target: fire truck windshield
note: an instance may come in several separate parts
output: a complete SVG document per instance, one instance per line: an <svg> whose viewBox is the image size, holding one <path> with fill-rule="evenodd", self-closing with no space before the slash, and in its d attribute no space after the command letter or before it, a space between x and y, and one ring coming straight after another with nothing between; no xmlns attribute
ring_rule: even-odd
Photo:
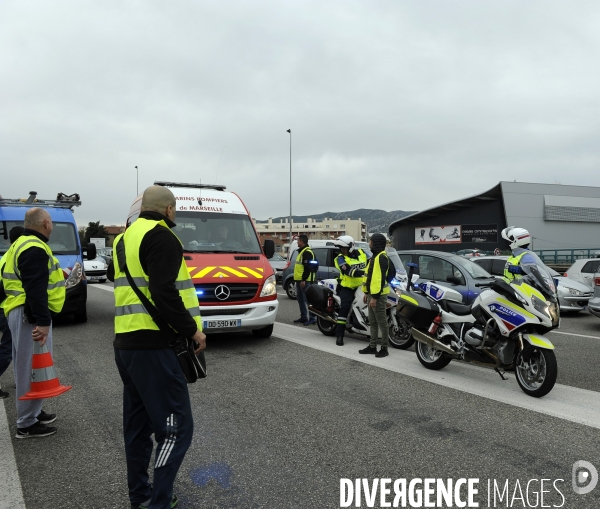
<svg viewBox="0 0 600 509"><path fill-rule="evenodd" d="M208 212L196 213L178 211L175 220L177 226L172 230L181 241L185 252L229 252L253 254L258 254L262 253L256 234L249 217L243 214L212 213Z"/></svg>

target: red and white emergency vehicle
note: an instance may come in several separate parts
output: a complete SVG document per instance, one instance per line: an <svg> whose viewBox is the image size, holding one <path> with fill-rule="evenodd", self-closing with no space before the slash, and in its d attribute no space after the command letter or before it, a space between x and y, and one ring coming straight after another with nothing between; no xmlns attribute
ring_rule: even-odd
<svg viewBox="0 0 600 509"><path fill-rule="evenodd" d="M272 333L278 307L275 276L268 259L274 254L274 243L268 239L261 248L249 211L236 193L226 191L225 186L167 182L154 182L170 189L176 197L176 227L172 230L183 243L184 257L197 292L205 333L228 333L240 331L252 331L256 337L269 337ZM127 221L127 227L139 216L142 198L140 194L131 206Z"/></svg>

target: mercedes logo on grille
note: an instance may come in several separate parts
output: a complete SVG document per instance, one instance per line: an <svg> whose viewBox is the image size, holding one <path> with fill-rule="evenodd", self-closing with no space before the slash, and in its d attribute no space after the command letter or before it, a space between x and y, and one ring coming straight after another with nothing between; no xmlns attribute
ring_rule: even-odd
<svg viewBox="0 0 600 509"><path fill-rule="evenodd" d="M228 287L224 285L220 285L216 287L214 292L215 296L218 300L224 300L228 299L230 295L230 291Z"/></svg>

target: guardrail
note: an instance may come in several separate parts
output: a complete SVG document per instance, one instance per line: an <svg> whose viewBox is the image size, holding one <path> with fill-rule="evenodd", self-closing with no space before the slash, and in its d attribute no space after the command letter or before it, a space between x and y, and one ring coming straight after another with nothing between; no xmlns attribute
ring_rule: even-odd
<svg viewBox="0 0 600 509"><path fill-rule="evenodd" d="M600 248L580 248L576 249L533 250L544 263L561 264L565 265L572 264L575 260L583 258L594 258L600 256Z"/></svg>

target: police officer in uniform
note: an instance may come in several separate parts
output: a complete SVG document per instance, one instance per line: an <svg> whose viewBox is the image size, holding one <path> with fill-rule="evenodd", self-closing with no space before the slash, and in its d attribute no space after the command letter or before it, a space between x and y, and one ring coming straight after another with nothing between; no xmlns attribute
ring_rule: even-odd
<svg viewBox="0 0 600 509"><path fill-rule="evenodd" d="M529 233L526 229L518 227L511 226L501 231L501 236L509 242L512 255L506 262L504 273L504 279L509 282L522 277L521 265L536 265L536 260L528 248L531 242L531 237Z"/></svg>
<svg viewBox="0 0 600 509"><path fill-rule="evenodd" d="M192 441L193 421L187 384L182 369L172 348L129 284L124 271L116 255L113 260L115 271L115 361L124 386L123 397L123 421L129 495L132 509L164 509L176 507L179 503L172 490L177 472ZM117 248L123 240L128 270L137 287L155 306L164 320L181 336L192 338L198 345L197 353L206 347L196 292L183 257L183 245L171 230L174 226L176 200L171 191L163 186L150 186L143 194L140 216L125 232L116 238L114 244ZM153 484L149 483L148 468L153 448L152 434L156 443Z"/></svg>
<svg viewBox="0 0 600 509"><path fill-rule="evenodd" d="M368 258L367 254L361 249L356 249L354 245L354 240L351 236L345 235L339 237L334 241L334 245L339 247L341 252L336 258L334 262L335 266L340 272L337 291L341 301L340 310L338 316L336 328L336 345L340 346L344 345L344 336L347 318L354 298L356 289L362 284Z"/></svg>
<svg viewBox="0 0 600 509"><path fill-rule="evenodd" d="M369 244L373 255L370 259L367 266L363 288L365 294L364 302L368 304L368 316L370 327L370 344L365 348L358 351L362 354L373 354L377 357L388 357L389 331L386 309L387 296L390 292L390 287L387 281L387 277L390 266L390 262L385 250L387 241L384 235L377 233L372 235ZM377 352L377 343L379 331L381 331L381 348Z"/></svg>
<svg viewBox="0 0 600 509"><path fill-rule="evenodd" d="M50 436L57 432L57 427L47 426L56 420L56 415L47 413L42 410L43 399L23 400L18 399L30 390L34 341L39 341L40 346L46 345L52 355L52 315L61 311L64 304L66 293L63 271L47 243L54 227L48 211L34 206L25 213L23 234L13 243L8 251L2 278L7 297L3 304L4 312L7 318L12 338L12 354L16 386L17 406L17 431L16 438L21 439Z"/></svg>
<svg viewBox="0 0 600 509"><path fill-rule="evenodd" d="M298 237L298 253L294 268L294 279L296 286L296 291L297 299L300 309L300 318L293 321L296 323L302 323L306 326L312 325L316 323L316 316L308 311L308 307L306 299L306 290L315 281L315 272L310 265L316 261L314 253L308 245L308 236L303 234Z"/></svg>

